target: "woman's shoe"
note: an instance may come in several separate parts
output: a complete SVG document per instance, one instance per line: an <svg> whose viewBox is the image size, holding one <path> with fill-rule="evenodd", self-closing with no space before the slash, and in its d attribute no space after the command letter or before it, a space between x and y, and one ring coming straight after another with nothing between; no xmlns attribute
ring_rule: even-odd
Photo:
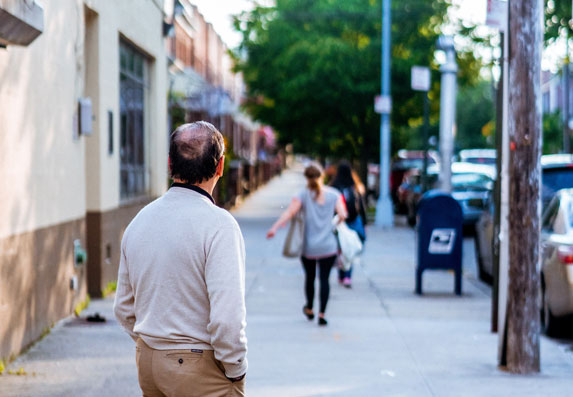
<svg viewBox="0 0 573 397"><path fill-rule="evenodd" d="M307 308L306 306L303 306L303 313L307 318L309 320L313 320L314 318L314 314L312 310Z"/></svg>
<svg viewBox="0 0 573 397"><path fill-rule="evenodd" d="M327 320L323 317L319 317L318 320L318 325L321 326L326 326L328 324Z"/></svg>
<svg viewBox="0 0 573 397"><path fill-rule="evenodd" d="M343 286L347 288L351 288L351 279L349 277L345 277L342 282Z"/></svg>

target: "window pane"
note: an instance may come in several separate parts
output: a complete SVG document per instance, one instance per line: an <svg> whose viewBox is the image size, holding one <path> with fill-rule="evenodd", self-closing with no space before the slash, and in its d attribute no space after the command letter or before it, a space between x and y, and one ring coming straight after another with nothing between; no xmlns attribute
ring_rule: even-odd
<svg viewBox="0 0 573 397"><path fill-rule="evenodd" d="M145 60L144 56L125 44L121 44L122 50L125 55L126 62L120 64L120 128L120 191L122 200L143 195L147 189L145 182L145 127L144 123L145 117L144 111L145 107L145 91L144 74Z"/></svg>

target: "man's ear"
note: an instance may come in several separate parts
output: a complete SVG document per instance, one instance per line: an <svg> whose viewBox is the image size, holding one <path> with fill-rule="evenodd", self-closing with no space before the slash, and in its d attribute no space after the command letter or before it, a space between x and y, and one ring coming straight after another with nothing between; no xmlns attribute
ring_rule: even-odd
<svg viewBox="0 0 573 397"><path fill-rule="evenodd" d="M171 165L171 159L168 155L168 170L170 174L171 172L171 168L172 170Z"/></svg>
<svg viewBox="0 0 573 397"><path fill-rule="evenodd" d="M222 177L223 176L225 157L223 156L222 155L221 159L218 164L216 170L216 174L218 177Z"/></svg>

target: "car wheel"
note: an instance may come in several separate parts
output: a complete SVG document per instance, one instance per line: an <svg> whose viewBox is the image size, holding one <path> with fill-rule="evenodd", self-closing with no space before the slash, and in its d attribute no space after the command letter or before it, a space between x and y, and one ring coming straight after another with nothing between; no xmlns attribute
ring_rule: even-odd
<svg viewBox="0 0 573 397"><path fill-rule="evenodd" d="M543 281L542 283L542 299L541 320L544 331L548 336L556 336L557 326L557 318L552 315L548 300L545 286Z"/></svg>

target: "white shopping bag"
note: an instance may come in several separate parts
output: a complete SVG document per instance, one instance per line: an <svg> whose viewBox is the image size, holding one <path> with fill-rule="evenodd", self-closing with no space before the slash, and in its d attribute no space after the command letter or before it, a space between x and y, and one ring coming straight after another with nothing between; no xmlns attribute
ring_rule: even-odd
<svg viewBox="0 0 573 397"><path fill-rule="evenodd" d="M363 245L356 231L349 228L345 222L340 222L337 214L333 219L334 231L337 237L341 253L340 258L344 270L349 270L353 262L358 258L362 251Z"/></svg>

